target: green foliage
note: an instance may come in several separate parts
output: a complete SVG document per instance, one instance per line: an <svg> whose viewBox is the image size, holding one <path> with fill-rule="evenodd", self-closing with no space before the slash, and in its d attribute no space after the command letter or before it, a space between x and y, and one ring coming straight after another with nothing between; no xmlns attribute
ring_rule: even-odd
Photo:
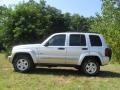
<svg viewBox="0 0 120 90"><path fill-rule="evenodd" d="M10 9L9 9L5 6L0 6L0 51L5 50L5 48L3 44L4 41L3 36L5 26L4 23L7 19L8 18Z"/></svg>
<svg viewBox="0 0 120 90"><path fill-rule="evenodd" d="M89 31L90 28L89 23L89 19L88 18L84 18L82 15L81 18L78 14L74 14L71 18L71 29L72 31L85 32Z"/></svg>
<svg viewBox="0 0 120 90"><path fill-rule="evenodd" d="M1 14L1 21L4 22L0 25L2 29L0 29L1 35L3 40L3 44L8 51L12 46L20 44L35 43L40 43L44 38L48 37L48 35L58 32L73 31L88 31L89 24L87 20L87 18L81 17L79 15L75 15L71 16L69 13L63 14L62 15L61 11L55 8L45 4L47 3L43 0L42 0L38 3L33 0L30 0L26 3L24 2L17 5L13 8L11 8L1 7L1 11L5 13ZM6 13L6 9L7 11L9 13Z"/></svg>
<svg viewBox="0 0 120 90"><path fill-rule="evenodd" d="M112 47L113 55L113 60L114 60L120 63L120 59L119 54L120 56L120 50L119 52L120 48L120 22L119 24L120 20L120 9L117 8L119 8L118 3L113 0L103 0L102 15L102 16L97 15L96 19L95 17L94 20L94 21L91 25L91 30L97 32L98 32L104 35L105 39L106 39L108 44Z"/></svg>

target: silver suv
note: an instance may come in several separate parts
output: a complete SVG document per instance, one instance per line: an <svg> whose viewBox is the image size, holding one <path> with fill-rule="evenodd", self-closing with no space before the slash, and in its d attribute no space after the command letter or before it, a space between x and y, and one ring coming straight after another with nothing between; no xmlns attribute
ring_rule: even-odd
<svg viewBox="0 0 120 90"><path fill-rule="evenodd" d="M42 66L46 66L50 67L57 66L65 66L74 67L82 71L86 74L91 75L95 75L99 72L100 68L100 66L108 64L109 60L110 62L111 54L111 50L105 42L105 41L102 35L101 34L93 33L85 33L71 32L68 32L64 33L56 33L47 38L43 43L39 44L32 44L24 45L14 46L12 50L11 56L8 57L10 62L12 63L15 70L15 71L24 72L30 71L31 69L37 65Z"/></svg>

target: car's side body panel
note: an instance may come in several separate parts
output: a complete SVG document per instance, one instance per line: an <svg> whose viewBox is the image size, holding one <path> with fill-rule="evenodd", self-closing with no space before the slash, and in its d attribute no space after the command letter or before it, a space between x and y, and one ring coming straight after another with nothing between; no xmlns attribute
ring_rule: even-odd
<svg viewBox="0 0 120 90"><path fill-rule="evenodd" d="M58 64L75 65L81 65L81 64L86 56L94 56L98 57L101 63L101 65L104 65L108 63L109 61L109 57L106 57L105 54L105 49L107 46L104 39L100 34L90 33L57 33L55 34L54 34L47 38L42 44L30 45L24 45L16 46L13 48L11 56L9 56L10 61L12 62L12 61L14 57L17 53L26 53L30 54L32 58L34 63L37 64L37 63L41 63L46 64L44 63L53 64ZM75 35L81 34L85 35L86 41L86 45L84 46L71 46L69 45L70 37L71 34L77 34ZM45 46L45 45L53 36L57 35L61 35L62 34L66 35L65 44L65 46ZM92 46L91 45L89 37L89 35L98 35L100 38L102 42L102 46L98 47ZM59 48L63 48L65 49L60 49L59 51Z"/></svg>

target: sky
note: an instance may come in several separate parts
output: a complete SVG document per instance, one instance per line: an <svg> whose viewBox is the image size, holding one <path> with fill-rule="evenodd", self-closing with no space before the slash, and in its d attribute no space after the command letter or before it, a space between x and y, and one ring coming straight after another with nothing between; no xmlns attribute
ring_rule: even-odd
<svg viewBox="0 0 120 90"><path fill-rule="evenodd" d="M45 0L47 4L49 4L51 6L56 7L56 8L61 10L63 14L64 13L69 12L69 13L74 14L78 14L86 17L95 16L97 12L98 13L101 13L101 0ZM0 0L0 5L5 5L10 6L15 5L23 1L23 0ZM34 0L38 2L40 0ZM24 0L26 2L29 0Z"/></svg>

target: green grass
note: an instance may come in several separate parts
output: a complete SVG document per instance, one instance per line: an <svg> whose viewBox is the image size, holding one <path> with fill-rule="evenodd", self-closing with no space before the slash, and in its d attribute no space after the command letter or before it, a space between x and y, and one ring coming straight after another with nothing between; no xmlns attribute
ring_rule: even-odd
<svg viewBox="0 0 120 90"><path fill-rule="evenodd" d="M12 66L5 57L4 54L0 54L0 90L120 90L120 64L110 64L101 68L101 71L99 75L95 77L90 77L86 76L83 74L78 72L76 69L72 68L65 68L61 67L51 68L38 68L34 70L29 73L25 74L14 72Z"/></svg>

